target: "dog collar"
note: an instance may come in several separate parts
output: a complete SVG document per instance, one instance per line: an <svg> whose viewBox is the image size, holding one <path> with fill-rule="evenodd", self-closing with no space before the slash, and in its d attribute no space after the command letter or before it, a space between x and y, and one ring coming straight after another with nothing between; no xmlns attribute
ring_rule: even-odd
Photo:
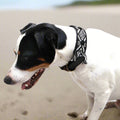
<svg viewBox="0 0 120 120"><path fill-rule="evenodd" d="M63 69L61 70L71 71L75 70L76 67L80 64L87 64L86 47L87 49L87 36L86 32L83 28L74 26L69 26L72 27L76 30L76 43L74 51L73 50L73 55L70 61L65 65L59 68Z"/></svg>

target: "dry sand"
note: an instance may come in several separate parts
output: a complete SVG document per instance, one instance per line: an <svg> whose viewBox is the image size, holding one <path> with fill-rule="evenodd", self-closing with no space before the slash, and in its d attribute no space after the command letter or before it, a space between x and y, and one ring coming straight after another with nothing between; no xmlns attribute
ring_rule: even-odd
<svg viewBox="0 0 120 120"><path fill-rule="evenodd" d="M43 22L48 22L56 24L65 25L78 25L84 28L88 28L89 27L101 29L114 35L120 37L120 6L118 5L116 6L102 6L86 7L88 6L82 7L74 7L58 9L45 10L33 11L0 11L0 78L1 82L0 87L0 120L71 120L67 115L68 112L72 112L74 111L79 113L83 113L87 107L86 99L85 94L72 80L67 72L62 71L57 68L51 68L45 72L45 73L41 78L37 84L31 89L23 92L20 88L20 85L13 86L9 86L3 83L3 79L8 70L14 61L15 57L13 53L13 49L15 48L16 40L19 34L19 30L25 25L30 22L40 23ZM104 111L100 119L101 120L120 120L120 112L116 109L110 109Z"/></svg>

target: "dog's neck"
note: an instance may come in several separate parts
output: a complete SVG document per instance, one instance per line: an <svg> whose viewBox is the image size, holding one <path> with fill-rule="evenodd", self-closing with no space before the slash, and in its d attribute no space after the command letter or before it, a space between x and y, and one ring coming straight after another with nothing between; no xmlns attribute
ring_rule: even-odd
<svg viewBox="0 0 120 120"><path fill-rule="evenodd" d="M71 58L73 54L72 54L74 50L76 42L76 32L74 28L70 27L56 25L56 27L57 27L63 30L65 33L67 37L66 42L66 46L64 48L60 50L56 49L55 60L54 58L53 64L59 66L60 67L66 64L67 62L68 64L68 62Z"/></svg>

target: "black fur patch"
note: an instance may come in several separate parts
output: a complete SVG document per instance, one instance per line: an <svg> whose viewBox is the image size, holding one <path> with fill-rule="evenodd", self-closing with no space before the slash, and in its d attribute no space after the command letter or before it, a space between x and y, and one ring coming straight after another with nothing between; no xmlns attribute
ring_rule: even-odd
<svg viewBox="0 0 120 120"><path fill-rule="evenodd" d="M64 32L60 29L51 24L49 24L45 23L36 25L32 23L31 23L27 25L22 29L21 28L21 33L24 34L25 32L25 35L22 39L20 43L19 48L20 54L18 55L18 59L16 65L17 68L24 70L26 70L35 66L39 65L43 63L49 63L49 64L53 62L55 55L55 49L63 49L65 47L66 43L66 36ZM42 58L46 60L44 62L39 60L38 59L38 58Z"/></svg>
<svg viewBox="0 0 120 120"><path fill-rule="evenodd" d="M16 67L20 69L25 70L38 65L42 63L42 61L37 60L39 57L39 53L37 45L33 36L31 35L27 36L23 37L23 38L20 44L19 48L20 54L18 55L17 64L16 62Z"/></svg>

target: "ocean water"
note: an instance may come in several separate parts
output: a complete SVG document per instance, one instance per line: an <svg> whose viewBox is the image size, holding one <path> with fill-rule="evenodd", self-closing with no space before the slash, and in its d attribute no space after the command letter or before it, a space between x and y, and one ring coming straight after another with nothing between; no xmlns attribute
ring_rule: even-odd
<svg viewBox="0 0 120 120"><path fill-rule="evenodd" d="M4 9L2 10L7 9L43 9L50 8L54 8L54 6L60 5L64 5L69 3L75 0L0 0L0 9Z"/></svg>

